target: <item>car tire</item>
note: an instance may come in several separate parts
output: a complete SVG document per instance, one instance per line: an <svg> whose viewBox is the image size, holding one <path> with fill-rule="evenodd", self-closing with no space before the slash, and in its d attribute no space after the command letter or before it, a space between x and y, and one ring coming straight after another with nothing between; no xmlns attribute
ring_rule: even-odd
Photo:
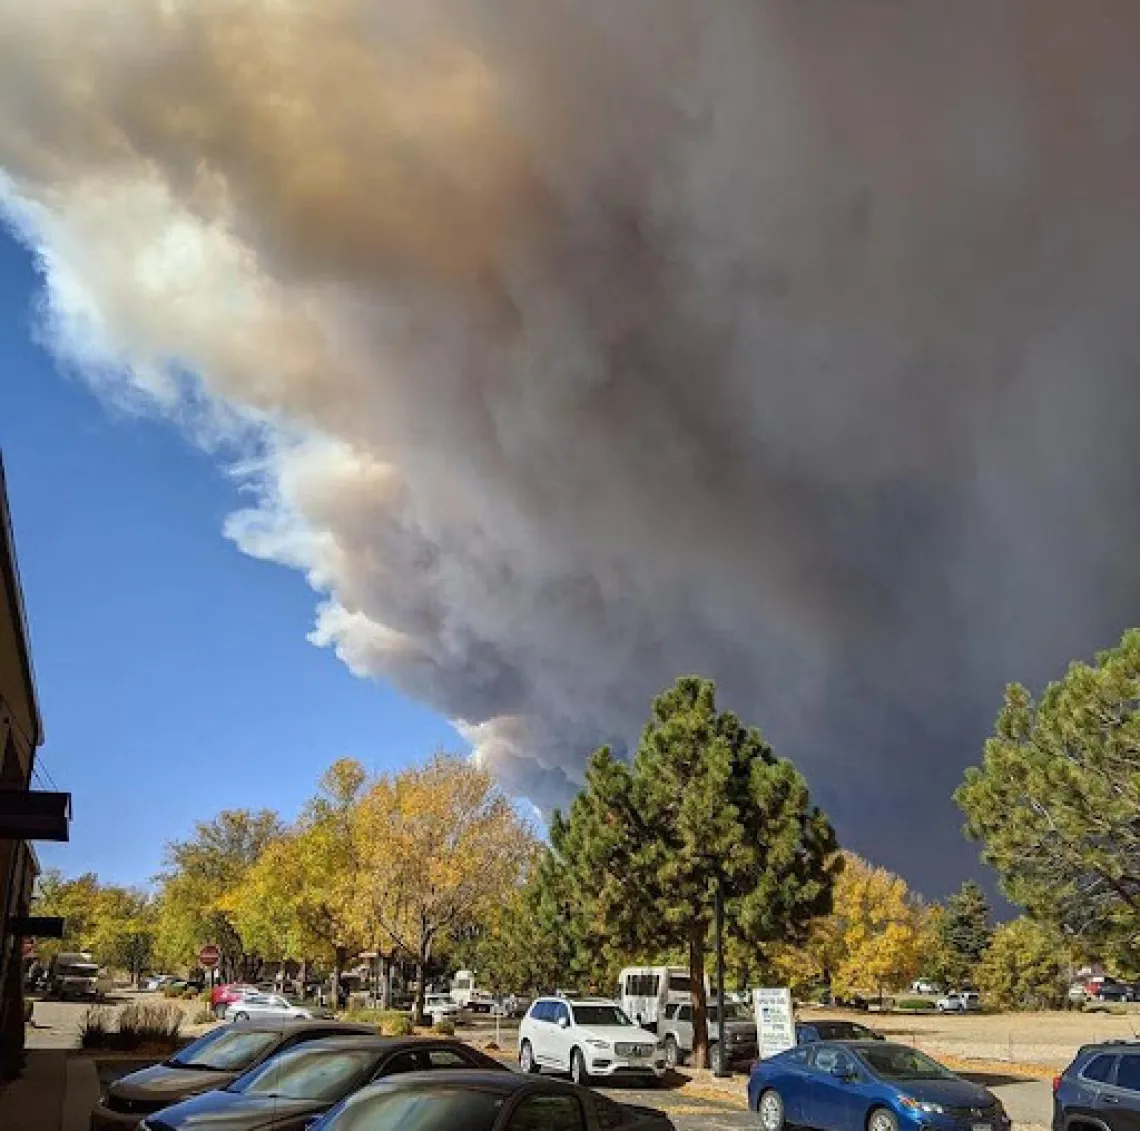
<svg viewBox="0 0 1140 1131"><path fill-rule="evenodd" d="M766 1089L760 1096L757 1102L757 1109L761 1131L783 1131L785 1124L785 1109L781 1096L773 1089Z"/></svg>
<svg viewBox="0 0 1140 1131"><path fill-rule="evenodd" d="M248 1021L249 1017L248 1013L244 1012L236 1012L233 1019L236 1022Z"/></svg>
<svg viewBox="0 0 1140 1131"><path fill-rule="evenodd" d="M898 1119L892 1111L884 1107L876 1107L870 1112L867 1119L867 1131L899 1131Z"/></svg>
<svg viewBox="0 0 1140 1131"><path fill-rule="evenodd" d="M537 1074L540 1070L534 1055L532 1046L529 1040L524 1040L520 1046L519 1059L520 1070L525 1074Z"/></svg>
<svg viewBox="0 0 1140 1131"><path fill-rule="evenodd" d="M674 1070L681 1064L681 1055L679 1047L675 1037L671 1034L666 1037L664 1048L666 1067L670 1070Z"/></svg>
<svg viewBox="0 0 1140 1131"><path fill-rule="evenodd" d="M583 1054L579 1049L575 1048L571 1052L570 1073L572 1082L579 1086L588 1087L592 1084Z"/></svg>

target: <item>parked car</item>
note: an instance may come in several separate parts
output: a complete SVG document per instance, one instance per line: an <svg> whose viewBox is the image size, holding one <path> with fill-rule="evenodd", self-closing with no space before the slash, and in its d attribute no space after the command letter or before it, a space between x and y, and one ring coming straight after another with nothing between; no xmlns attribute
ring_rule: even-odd
<svg viewBox="0 0 1140 1131"><path fill-rule="evenodd" d="M587 1085L595 1077L641 1077L655 1085L666 1069L664 1047L655 1034L636 1026L615 1002L601 999L538 998L520 1024L518 1040L519 1065L524 1073L537 1073L544 1068L569 1073L576 1084Z"/></svg>
<svg viewBox="0 0 1140 1131"><path fill-rule="evenodd" d="M270 1024L255 1022L216 1027L165 1061L122 1077L106 1087L91 1114L90 1131L129 1131L144 1117L192 1095L227 1086L240 1075L278 1053L303 1043L336 1035L375 1035L374 1027L334 1022L302 1022Z"/></svg>
<svg viewBox="0 0 1140 1131"><path fill-rule="evenodd" d="M294 1005L281 995L255 992L249 993L227 1006L224 1016L226 1020L241 1022L253 1019L260 1020L313 1020L313 1013L307 1008Z"/></svg>
<svg viewBox="0 0 1140 1131"><path fill-rule="evenodd" d="M1110 1042L1083 1046L1066 1069L1053 1080L1054 1110L1052 1125L1054 1131L1082 1128L1088 1131L1131 1131L1140 1123L1140 1045L1134 1042Z"/></svg>
<svg viewBox="0 0 1140 1131"><path fill-rule="evenodd" d="M507 1074L507 1067L461 1042L418 1038L382 1038L374 1035L318 1039L283 1052L241 1076L225 1089L206 1092L147 1117L139 1126L139 1131L195 1131L216 1126L229 1131L297 1131L370 1082L391 1074L471 1068Z"/></svg>
<svg viewBox="0 0 1140 1131"><path fill-rule="evenodd" d="M257 992L256 987L250 984L242 983L233 983L215 986L211 991L210 1003L215 1015L220 1018L224 1015L227 1007L241 999L248 994Z"/></svg>
<svg viewBox="0 0 1140 1131"><path fill-rule="evenodd" d="M546 1131L676 1131L664 1112L645 1107L618 1103L589 1089L553 1079L496 1072L492 1073L458 1070L445 1073L418 1073L392 1077L354 1093L312 1126L309 1131L361 1131L366 1128L381 1131L403 1127L413 1118L416 1131Z"/></svg>
<svg viewBox="0 0 1140 1131"><path fill-rule="evenodd" d="M450 994L438 993L430 993L425 996L424 1011L434 1025L446 1020L457 1022L462 1016L462 1008L451 999Z"/></svg>
<svg viewBox="0 0 1140 1131"><path fill-rule="evenodd" d="M1100 983L1094 996L1098 1001L1109 1002L1130 1002L1137 999L1132 986L1106 979Z"/></svg>
<svg viewBox="0 0 1140 1131"><path fill-rule="evenodd" d="M670 1004L658 1025L657 1035L662 1042L667 1067L674 1068L685 1061L692 1054L694 1037L691 1004ZM756 1021L748 1011L737 1005L726 1002L723 1050L727 1057L726 1064L755 1059L758 1053ZM721 1031L716 1002L708 1004L707 1028L714 1065L721 1051Z"/></svg>
<svg viewBox="0 0 1140 1131"><path fill-rule="evenodd" d="M797 1023L795 1027L797 1044L803 1044L834 1040L885 1040L882 1035L869 1028L858 1023L841 1020L814 1020L809 1023Z"/></svg>
<svg viewBox="0 0 1140 1131"><path fill-rule="evenodd" d="M100 972L90 953L62 952L50 959L47 975L47 995L64 1000L70 998L85 998L98 999L100 995Z"/></svg>
<svg viewBox="0 0 1140 1131"><path fill-rule="evenodd" d="M939 994L943 992L941 986L934 982L926 980L917 980L912 983L911 990L915 994L930 995Z"/></svg>
<svg viewBox="0 0 1140 1131"><path fill-rule="evenodd" d="M1009 1131L1010 1121L1000 1101L989 1091L960 1077L914 1048L889 1042L824 1042L799 1046L757 1062L751 1070L748 1088L749 1107L758 1113L761 1131L782 1131L787 1126L809 1126L819 1131L1000 1131Z"/></svg>
<svg viewBox="0 0 1140 1131"><path fill-rule="evenodd" d="M954 991L935 1001L936 1009L942 1013L980 1011L981 1007L980 996L974 991Z"/></svg>

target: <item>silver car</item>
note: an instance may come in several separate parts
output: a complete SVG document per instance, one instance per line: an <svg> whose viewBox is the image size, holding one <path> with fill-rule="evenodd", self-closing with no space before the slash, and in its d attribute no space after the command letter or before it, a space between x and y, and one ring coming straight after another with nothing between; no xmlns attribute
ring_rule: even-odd
<svg viewBox="0 0 1140 1131"><path fill-rule="evenodd" d="M230 1004L224 1014L225 1019L231 1021L262 1020L309 1020L313 1018L312 1012L305 1008L294 1005L281 995L268 993L246 993L241 999Z"/></svg>

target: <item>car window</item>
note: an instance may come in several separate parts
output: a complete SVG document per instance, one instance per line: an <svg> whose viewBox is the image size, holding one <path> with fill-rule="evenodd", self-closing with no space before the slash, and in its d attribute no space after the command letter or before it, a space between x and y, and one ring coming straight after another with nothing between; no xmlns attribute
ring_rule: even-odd
<svg viewBox="0 0 1140 1131"><path fill-rule="evenodd" d="M554 1003L552 1021L557 1024L565 1017L568 1021L570 1017L570 1012L568 1007L564 1002Z"/></svg>
<svg viewBox="0 0 1140 1131"><path fill-rule="evenodd" d="M847 1071L853 1071L853 1063L850 1057L841 1049L829 1046L823 1046L816 1049L813 1065L819 1072L830 1073L835 1067L841 1067Z"/></svg>
<svg viewBox="0 0 1140 1131"><path fill-rule="evenodd" d="M594 1095L594 1101L595 1111L598 1125L601 1131L614 1131L627 1123L624 1111L618 1104L602 1096Z"/></svg>
<svg viewBox="0 0 1140 1131"><path fill-rule="evenodd" d="M668 986L669 992L687 993L691 992L692 981L688 976L678 975L670 975L668 981Z"/></svg>
<svg viewBox="0 0 1140 1131"><path fill-rule="evenodd" d="M804 1043L816 1042L820 1039L819 1034L813 1027L804 1025L798 1028L797 1033L797 1040Z"/></svg>
<svg viewBox="0 0 1140 1131"><path fill-rule="evenodd" d="M784 1059L798 1065L807 1065L809 1050L805 1047L797 1047L784 1054Z"/></svg>
<svg viewBox="0 0 1140 1131"><path fill-rule="evenodd" d="M474 1066L474 1061L464 1056L459 1051L452 1049L438 1048L428 1050L427 1057L430 1067L435 1069L446 1068L469 1068Z"/></svg>
<svg viewBox="0 0 1140 1131"><path fill-rule="evenodd" d="M238 1028L222 1027L212 1031L171 1058L167 1063L173 1066L206 1070L229 1071L243 1071L262 1055L278 1043L280 1037L276 1033Z"/></svg>
<svg viewBox="0 0 1140 1131"><path fill-rule="evenodd" d="M459 1126L465 1131L491 1131L504 1102L504 1096L468 1089L421 1086L414 1090L376 1089L359 1093L348 1100L343 1108L323 1127L321 1131L374 1131L378 1128L413 1128L417 1131L450 1131Z"/></svg>
<svg viewBox="0 0 1140 1131"><path fill-rule="evenodd" d="M384 1077L403 1073L421 1071L425 1066L418 1051L410 1050L396 1054L384 1063L378 1075Z"/></svg>
<svg viewBox="0 0 1140 1131"><path fill-rule="evenodd" d="M1115 1082L1118 1087L1135 1092L1140 1092L1140 1055L1126 1054L1121 1056L1117 1064Z"/></svg>
<svg viewBox="0 0 1140 1131"><path fill-rule="evenodd" d="M877 1047L865 1046L860 1048L860 1055L875 1074L888 1080L957 1079L953 1073L919 1051L902 1045L883 1044Z"/></svg>
<svg viewBox="0 0 1140 1131"><path fill-rule="evenodd" d="M665 1015L666 1020L676 1020L682 1007L675 1004L670 1004L666 1006Z"/></svg>
<svg viewBox="0 0 1140 1131"><path fill-rule="evenodd" d="M532 1018L536 1021L547 1022L552 1021L553 1003L543 1001L535 1004L532 1010Z"/></svg>
<svg viewBox="0 0 1140 1131"><path fill-rule="evenodd" d="M691 1023L691 1006L683 1006L679 1008L677 1017L678 1021L686 1023Z"/></svg>
<svg viewBox="0 0 1140 1131"><path fill-rule="evenodd" d="M1081 1071L1080 1075L1093 1082L1107 1082L1111 1077L1115 1056L1102 1054L1094 1057Z"/></svg>
<svg viewBox="0 0 1140 1131"><path fill-rule="evenodd" d="M282 1098L310 1100L318 1102L334 1102L363 1084L371 1072L375 1061L375 1053L365 1050L327 1050L302 1046L271 1059L231 1085L231 1090L252 1095L270 1095Z"/></svg>
<svg viewBox="0 0 1140 1131"><path fill-rule="evenodd" d="M509 1131L585 1131L586 1125L583 1109L578 1099L571 1095L560 1094L556 1095L531 1095L521 1101L508 1122Z"/></svg>
<svg viewBox="0 0 1140 1131"><path fill-rule="evenodd" d="M612 1005L575 1005L572 1010L575 1023L579 1025L587 1025L623 1027L628 1027L633 1025L628 1017L619 1007Z"/></svg>

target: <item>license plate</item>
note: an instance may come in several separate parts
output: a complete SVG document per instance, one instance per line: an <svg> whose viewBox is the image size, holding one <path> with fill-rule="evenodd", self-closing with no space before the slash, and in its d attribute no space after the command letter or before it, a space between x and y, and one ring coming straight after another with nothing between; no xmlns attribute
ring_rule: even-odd
<svg viewBox="0 0 1140 1131"><path fill-rule="evenodd" d="M972 1127L972 1131L993 1131L992 1124L988 1123L973 1123Z"/></svg>

